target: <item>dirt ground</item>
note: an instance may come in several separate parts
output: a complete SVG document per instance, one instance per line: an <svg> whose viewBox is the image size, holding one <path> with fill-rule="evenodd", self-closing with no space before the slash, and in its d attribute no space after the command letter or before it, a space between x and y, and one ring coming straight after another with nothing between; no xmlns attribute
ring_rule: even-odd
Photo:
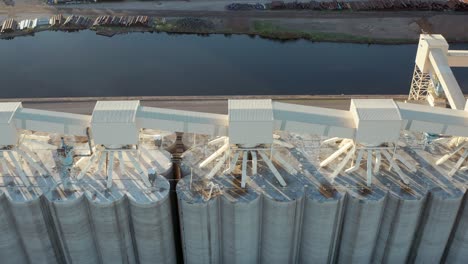
<svg viewBox="0 0 468 264"><path fill-rule="evenodd" d="M450 42L468 42L468 13L415 11L395 12L390 11L372 12L308 11L310 10L296 11L287 10L279 11L225 11L225 5L232 2L252 2L243 0L231 1L209 1L205 0L187 1L130 1L107 3L78 4L53 6L39 0L3 0L0 4L0 21L10 17L17 19L43 17L58 13L96 16L104 14L113 15L145 15L159 17L196 17L209 19L220 23L221 28L218 33L236 33L257 34L271 37L277 35L307 38L317 41L323 40L334 41L367 42L380 43L404 43L417 42L420 33L443 34ZM263 0L253 2L268 2Z"/></svg>

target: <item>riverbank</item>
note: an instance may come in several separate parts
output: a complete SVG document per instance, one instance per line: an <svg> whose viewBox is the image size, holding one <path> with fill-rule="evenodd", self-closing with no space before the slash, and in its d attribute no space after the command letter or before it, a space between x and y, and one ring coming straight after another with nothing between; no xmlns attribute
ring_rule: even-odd
<svg viewBox="0 0 468 264"><path fill-rule="evenodd" d="M282 41L304 39L316 42L337 42L379 44L402 44L417 43L420 33L424 32L428 33L441 34L451 43L463 43L468 42L468 23L466 23L466 13L460 12L408 11L330 11L296 10L228 11L224 9L228 1L196 1L128 2L49 6L39 2L18 0L15 6L8 6L0 9L0 19L13 18L17 20L48 16L60 13L66 16L71 15L81 15L94 19L100 15L121 16L148 16L154 19L164 19L165 23L156 23L147 28L102 28L96 31L108 36L133 32L164 32L174 34L225 34L257 36ZM180 21L186 19L197 19L204 22L188 27L180 26ZM34 33L15 32L1 37L10 38Z"/></svg>
<svg viewBox="0 0 468 264"><path fill-rule="evenodd" d="M31 30L0 34L0 39L11 39L16 37L29 36L33 36L37 33L49 30L54 31L66 31L66 32L92 29L99 35L110 37L120 34L124 34L140 32L180 34L196 34L200 35L221 34L228 36L231 35L248 35L252 37L256 36L267 39L281 41L291 41L303 39L315 42L336 42L366 44L414 44L418 42L419 34L411 35L394 35L393 37L361 35L347 33L322 31L318 28L311 27L304 29L299 25L300 21L291 19L286 22L282 20L246 19L246 23L236 24L232 24L230 20L217 18L168 17L164 17L162 23L160 18L154 18L152 23L147 27L123 27L113 26L85 27L77 26L42 28ZM468 35L454 38L447 38L450 43L464 43L468 42ZM416 24L411 25L417 30L416 29ZM94 20L97 17L89 17Z"/></svg>

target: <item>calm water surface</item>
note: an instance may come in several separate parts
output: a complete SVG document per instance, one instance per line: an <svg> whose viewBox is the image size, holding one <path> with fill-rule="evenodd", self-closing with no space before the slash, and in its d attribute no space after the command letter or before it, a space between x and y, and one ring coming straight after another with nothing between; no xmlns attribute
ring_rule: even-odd
<svg viewBox="0 0 468 264"><path fill-rule="evenodd" d="M307 41L299 41L283 43L264 39L245 36L231 36L215 35L207 37L192 35L177 35L136 33L110 38L99 36L90 30L72 33L60 32L42 32L33 37L19 37L12 40L0 40L0 66L1 82L0 97L48 97L81 96L198 95L257 95L280 94L408 94L417 45L400 45L396 46L326 43L314 43ZM468 94L468 68L453 70L464 92ZM451 45L451 49L468 49L468 45Z"/></svg>

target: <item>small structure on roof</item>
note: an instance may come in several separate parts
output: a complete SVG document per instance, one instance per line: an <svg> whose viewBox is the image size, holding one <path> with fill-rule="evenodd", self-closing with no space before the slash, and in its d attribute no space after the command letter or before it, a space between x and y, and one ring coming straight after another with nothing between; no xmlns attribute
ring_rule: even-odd
<svg viewBox="0 0 468 264"><path fill-rule="evenodd" d="M274 123L272 102L271 99L264 99L260 100L229 100L228 104L229 120L229 142L232 144L239 144L247 146L254 146L260 144L271 144L273 141L273 135Z"/></svg>
<svg viewBox="0 0 468 264"><path fill-rule="evenodd" d="M397 106L392 99L377 99L373 100L353 99L351 102L350 111L354 119L356 127L355 141L368 145L378 145L385 142L395 142L399 139L402 120Z"/></svg>
<svg viewBox="0 0 468 264"><path fill-rule="evenodd" d="M15 121L15 116L22 108L22 104L19 102L12 102L8 103L0 103L0 162L1 174L9 174L13 175L15 170L25 186L29 187L30 183L23 168L22 167L20 162L23 158L35 171L41 175L46 175L47 173L44 169L39 166L37 160L31 156L32 151L25 146L18 145L18 140L17 129Z"/></svg>
<svg viewBox="0 0 468 264"><path fill-rule="evenodd" d="M139 101L98 101L94 109L91 121L91 127L95 144L110 145L136 145L138 142L138 130L136 122L137 111L138 111L140 105Z"/></svg>

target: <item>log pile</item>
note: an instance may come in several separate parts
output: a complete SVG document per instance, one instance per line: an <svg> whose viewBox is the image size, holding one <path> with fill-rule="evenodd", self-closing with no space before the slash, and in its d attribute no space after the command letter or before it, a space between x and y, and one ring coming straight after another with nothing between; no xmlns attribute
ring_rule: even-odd
<svg viewBox="0 0 468 264"><path fill-rule="evenodd" d="M343 10L366 11L447 11L468 11L468 2L458 0L440 1L408 0L373 0L369 1L343 1L321 2L316 1L304 2L295 2L273 1L264 5L260 4L255 4L233 3L226 6L227 10L271 10L331 10L336 11Z"/></svg>

